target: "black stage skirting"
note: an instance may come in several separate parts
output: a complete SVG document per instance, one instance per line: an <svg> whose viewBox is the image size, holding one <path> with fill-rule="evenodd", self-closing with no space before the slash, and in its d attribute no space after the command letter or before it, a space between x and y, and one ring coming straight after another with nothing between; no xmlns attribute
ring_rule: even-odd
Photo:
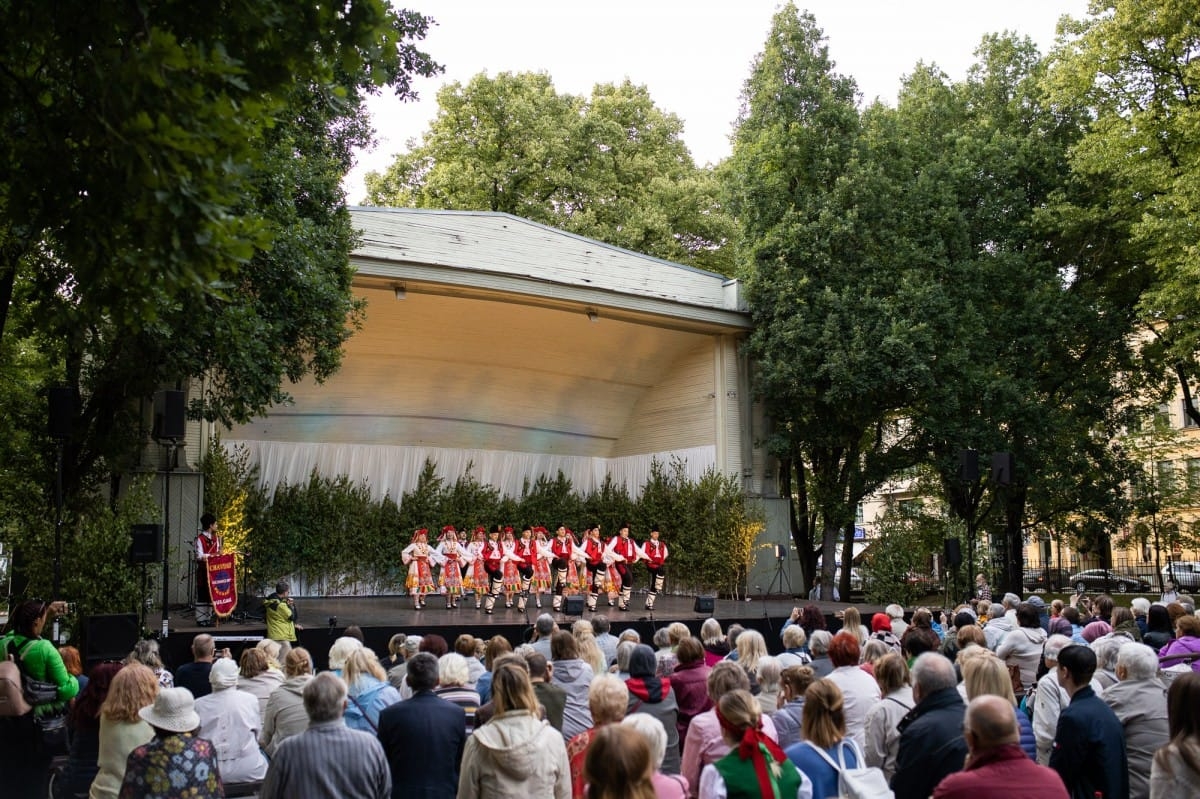
<svg viewBox="0 0 1200 799"><path fill-rule="evenodd" d="M543 610L536 609L531 599L526 613L504 607L503 597L491 616L475 608L472 596L460 600L458 609L446 609L443 597L431 596L425 609L415 611L409 597L379 596L369 597L296 598L296 606L303 630L297 631L298 643L310 651L319 669L325 667L329 648L348 626L355 625L362 629L367 646L385 656L388 643L394 634L419 635L434 633L443 636L451 647L460 633L486 638L501 634L516 646L529 638L537 615L550 612L563 629L582 617L552 612L549 597L543 597ZM762 632L772 653L782 650L778 632L794 606L817 604L826 616L828 628L835 631L841 625L835 614L849 603L817 602L793 598L748 600L716 599L713 613L694 612L694 597L659 596L653 615L644 609L644 596L635 595L629 613L608 606L602 597L597 612L607 616L614 636L629 627L637 630L645 643L650 643L655 630L677 621L685 623L695 635L708 617L717 618L725 631L733 623ZM159 643L169 667L175 667L191 660L190 647L193 637L201 631L216 636L219 647L228 646L235 657L266 634L264 622L252 619L262 600L247 604L251 619L238 621L226 620L214 626L200 627L191 615L181 611L171 614L169 635ZM856 604L865 622L882 607ZM585 610L582 618L593 616Z"/></svg>

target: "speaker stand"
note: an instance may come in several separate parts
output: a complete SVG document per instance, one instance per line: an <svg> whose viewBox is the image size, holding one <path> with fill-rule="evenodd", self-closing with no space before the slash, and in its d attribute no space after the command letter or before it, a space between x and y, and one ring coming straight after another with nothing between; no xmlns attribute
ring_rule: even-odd
<svg viewBox="0 0 1200 799"><path fill-rule="evenodd" d="M768 585L766 596L771 595L772 589L778 582L779 593L785 593L785 584L786 586L786 595L792 595L792 588L790 582L790 578L785 567L786 557L777 557L777 567L771 582Z"/></svg>

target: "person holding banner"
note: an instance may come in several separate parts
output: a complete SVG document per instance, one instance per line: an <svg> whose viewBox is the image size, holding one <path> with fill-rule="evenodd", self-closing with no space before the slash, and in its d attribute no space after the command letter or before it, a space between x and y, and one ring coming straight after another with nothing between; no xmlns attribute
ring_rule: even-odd
<svg viewBox="0 0 1200 799"><path fill-rule="evenodd" d="M195 541L194 561L196 570L195 579L195 615L198 626L210 626L213 622L213 613L211 595L209 585L208 564L209 558L223 554L223 543L218 533L218 521L212 513L204 513L200 519L201 530Z"/></svg>

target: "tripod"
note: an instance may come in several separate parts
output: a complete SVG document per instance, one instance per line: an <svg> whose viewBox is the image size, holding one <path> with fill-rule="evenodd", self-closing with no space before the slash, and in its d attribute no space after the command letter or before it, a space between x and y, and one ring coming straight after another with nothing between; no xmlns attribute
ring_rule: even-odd
<svg viewBox="0 0 1200 799"><path fill-rule="evenodd" d="M771 581L768 585L767 595L771 594L774 587L778 582L778 589L780 593L792 594L792 588L790 582L790 577L786 568L787 554L787 547L780 545L776 545L775 550L777 565L775 573Z"/></svg>

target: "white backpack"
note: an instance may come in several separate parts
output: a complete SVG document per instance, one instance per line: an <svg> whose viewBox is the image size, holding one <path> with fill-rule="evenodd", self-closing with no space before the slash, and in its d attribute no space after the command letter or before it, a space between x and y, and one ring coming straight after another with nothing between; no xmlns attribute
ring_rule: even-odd
<svg viewBox="0 0 1200 799"><path fill-rule="evenodd" d="M877 767L864 767L864 755L853 739L846 739L838 745L838 761L834 761L825 751L808 741L804 742L825 760L839 775L838 785L839 799L894 799L894 793L889 787L882 771ZM844 757L844 748L847 743L852 747L857 767L847 768Z"/></svg>

